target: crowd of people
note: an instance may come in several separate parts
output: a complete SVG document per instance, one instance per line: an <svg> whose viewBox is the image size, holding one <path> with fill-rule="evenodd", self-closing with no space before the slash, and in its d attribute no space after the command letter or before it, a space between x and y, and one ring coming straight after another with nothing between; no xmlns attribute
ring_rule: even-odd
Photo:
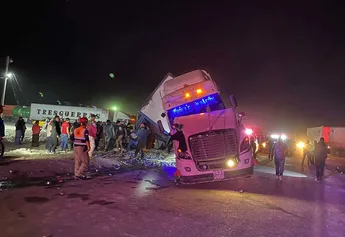
<svg viewBox="0 0 345 237"><path fill-rule="evenodd" d="M87 129L89 133L91 148L92 151L96 150L103 150L107 151L112 150L124 152L138 147L138 153L147 146L147 138L150 132L149 128L146 124L142 124L136 131L133 125L124 123L120 121L114 122L107 120L106 122L96 121L96 115L91 115L91 118L87 125ZM75 129L80 126L80 118L73 122L68 118L62 120L59 116L55 116L54 119L47 119L44 126L40 127L39 125L40 121L34 121L32 128L32 147L39 147L39 137L42 130L46 130L46 148L49 153L56 153L57 148L60 146L62 151L73 150L73 142L71 139L71 135ZM22 143L25 136L26 124L23 118L20 116L15 125L16 132L14 143L20 145ZM92 152L90 154L92 157Z"/></svg>
<svg viewBox="0 0 345 237"><path fill-rule="evenodd" d="M40 127L40 121L35 121L32 127L32 136L31 147L39 147L39 139L42 129L46 130L46 141L45 145L48 153L53 154L60 148L63 153L69 150L74 150L75 166L75 177L84 177L89 161L93 156L94 150L102 150L107 151L112 150L122 154L134 148L136 157L140 152L140 159L143 159L148 137L150 133L149 127L145 124L141 124L139 128L135 130L134 126L130 124L125 124L120 121L112 122L108 119L106 122L96 121L96 115L92 114L89 122L87 118L81 117L72 123L69 118L63 119L56 115L53 119L47 119L44 126ZM15 137L15 144L20 145L23 141L26 129L26 124L23 118L20 116L15 125L16 132Z"/></svg>
<svg viewBox="0 0 345 237"><path fill-rule="evenodd" d="M312 146L308 140L303 150L302 165L304 167L304 162L306 157L308 160L308 165L315 165L316 173L316 181L321 181L324 175L324 170L328 152L328 148L322 136L319 141L320 142L314 141ZM269 155L269 159L274 159L276 170L276 178L280 180L284 179L283 178L283 174L285 165L285 159L288 155L289 151L288 146L280 137L277 142L273 144L270 150Z"/></svg>

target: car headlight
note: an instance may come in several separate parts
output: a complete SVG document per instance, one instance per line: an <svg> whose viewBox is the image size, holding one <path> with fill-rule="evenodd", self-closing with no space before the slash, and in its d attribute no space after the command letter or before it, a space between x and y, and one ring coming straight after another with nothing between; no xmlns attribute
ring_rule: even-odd
<svg viewBox="0 0 345 237"><path fill-rule="evenodd" d="M296 146L301 149L303 149L305 147L305 143L301 142L299 142L299 144L298 142Z"/></svg>

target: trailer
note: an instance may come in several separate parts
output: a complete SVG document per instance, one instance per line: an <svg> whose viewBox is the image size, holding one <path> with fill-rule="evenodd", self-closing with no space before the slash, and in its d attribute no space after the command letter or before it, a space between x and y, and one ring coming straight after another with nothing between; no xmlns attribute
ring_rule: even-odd
<svg viewBox="0 0 345 237"><path fill-rule="evenodd" d="M149 128L151 132L149 140L152 142L149 144L148 148L161 148L166 146L169 140L169 136L168 135L170 131L170 126L167 118L162 118L161 114L165 112L163 105L162 99L165 94L164 89L164 83L174 78L170 73L168 73L147 99L142 107L138 112L136 123L136 127L139 128L141 123L145 123ZM160 128L164 128L162 132ZM161 126L157 125L160 124Z"/></svg>
<svg viewBox="0 0 345 237"><path fill-rule="evenodd" d="M42 121L47 119L51 119L57 115L63 118L68 118L72 120L76 120L80 117L85 117L90 118L91 114L95 114L98 121L105 121L109 119L109 111L104 109L96 108L81 107L71 106L53 105L45 104L40 104L32 103L30 107L30 120L38 120Z"/></svg>
<svg viewBox="0 0 345 237"><path fill-rule="evenodd" d="M327 143L331 152L331 155L337 156L341 156L345 157L345 127L344 127L319 126L321 127L308 128L307 130L307 134L308 138L311 142L315 141L319 141L322 136L325 140L325 143Z"/></svg>

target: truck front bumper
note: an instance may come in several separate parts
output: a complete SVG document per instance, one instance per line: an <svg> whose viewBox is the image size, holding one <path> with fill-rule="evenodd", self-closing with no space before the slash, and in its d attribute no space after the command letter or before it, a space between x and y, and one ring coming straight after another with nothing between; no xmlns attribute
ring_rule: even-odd
<svg viewBox="0 0 345 237"><path fill-rule="evenodd" d="M226 171L224 173L224 179L218 180L214 180L214 178L213 173L203 174L199 175L187 176L181 176L180 178L180 182L183 184L192 184L201 183L212 182L223 181L231 179L239 178L244 177L250 177L253 173L253 166L248 168L238 170Z"/></svg>

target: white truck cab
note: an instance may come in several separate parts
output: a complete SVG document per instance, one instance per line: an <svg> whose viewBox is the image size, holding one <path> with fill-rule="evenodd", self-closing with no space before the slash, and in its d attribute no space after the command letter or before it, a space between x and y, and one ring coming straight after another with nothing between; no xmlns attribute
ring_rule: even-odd
<svg viewBox="0 0 345 237"><path fill-rule="evenodd" d="M161 92L163 107L166 112L162 115L172 129L174 123L183 125L183 132L187 146L187 151L180 151L176 142L174 144L174 148L177 169L176 178L183 183L189 183L208 182L224 180L236 177L249 176L253 173L253 163L252 159L253 155L250 146L249 138L241 121L241 119L244 113L236 113L237 103L235 97L231 96L232 108L226 108L225 104L220 95L218 87L209 74L203 70L196 70L165 81Z"/></svg>

